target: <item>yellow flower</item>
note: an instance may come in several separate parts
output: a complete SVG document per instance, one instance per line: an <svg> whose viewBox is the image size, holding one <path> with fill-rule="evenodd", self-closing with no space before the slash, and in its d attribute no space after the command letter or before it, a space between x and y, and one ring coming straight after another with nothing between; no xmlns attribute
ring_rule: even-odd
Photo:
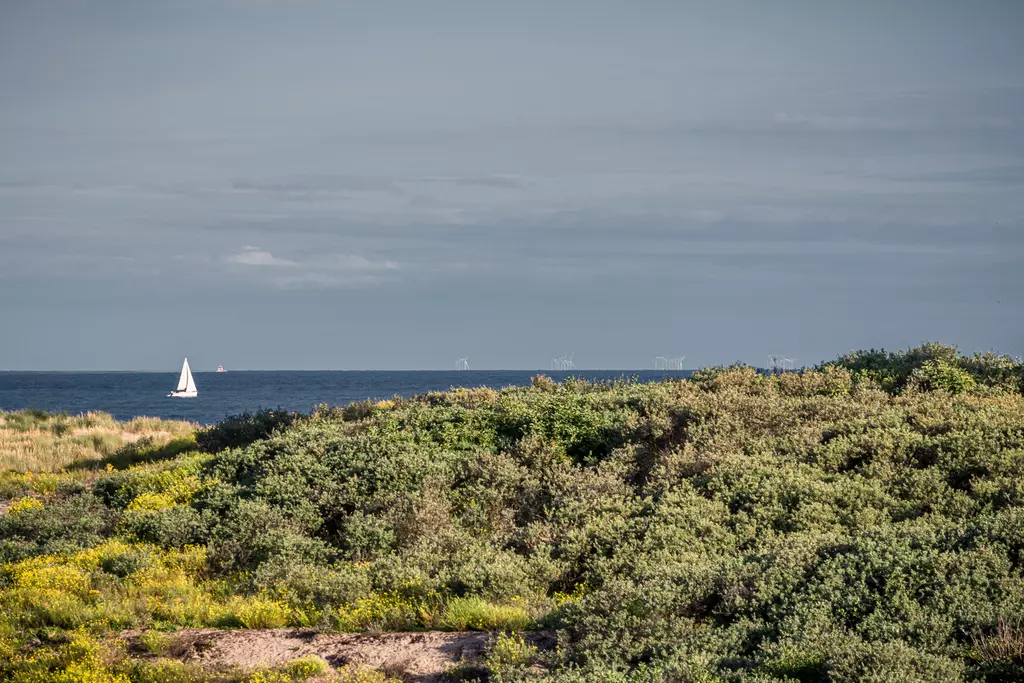
<svg viewBox="0 0 1024 683"><path fill-rule="evenodd" d="M12 502L8 509L8 514L17 514L37 510L41 510L45 507L42 502L35 498L26 496Z"/></svg>

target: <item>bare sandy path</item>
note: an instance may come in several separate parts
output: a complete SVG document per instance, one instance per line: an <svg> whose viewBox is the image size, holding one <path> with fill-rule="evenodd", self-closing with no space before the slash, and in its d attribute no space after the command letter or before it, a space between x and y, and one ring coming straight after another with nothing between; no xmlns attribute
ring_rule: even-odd
<svg viewBox="0 0 1024 683"><path fill-rule="evenodd" d="M489 634L477 632L425 632L358 634L324 634L304 629L225 630L208 629L186 629L171 636L170 656L188 662L194 662L213 667L241 667L246 669L279 665L296 658L313 655L321 657L335 667L349 664L377 669L411 683L438 683L443 674L459 666L479 666L482 661ZM552 640L548 633L527 634L529 640L542 647ZM132 647L137 642L138 632L126 632L120 635Z"/></svg>

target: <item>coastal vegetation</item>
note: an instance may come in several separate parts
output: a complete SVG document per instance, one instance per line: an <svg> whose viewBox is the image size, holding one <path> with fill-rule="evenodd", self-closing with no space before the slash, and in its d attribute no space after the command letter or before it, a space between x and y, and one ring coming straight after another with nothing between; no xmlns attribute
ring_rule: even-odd
<svg viewBox="0 0 1024 683"><path fill-rule="evenodd" d="M104 466L107 459L117 454L124 461L134 451L149 450L156 446L165 446L174 439L184 437L178 446L182 451L196 445L190 439L197 426L186 422L164 420L153 418L137 418L127 422L119 422L106 413L91 412L81 415L51 414L36 410L13 412L0 411L0 472L20 472L51 473L66 469L86 470Z"/></svg>
<svg viewBox="0 0 1024 683"><path fill-rule="evenodd" d="M384 673L297 659L282 668L212 671L174 658L174 635L184 628L265 629L298 626L324 632L479 630L493 632L487 656L449 674L452 680L678 682L1024 681L1024 364L1002 355L961 355L956 349L936 344L895 352L853 352L815 369L770 375L743 366L704 369L688 379L645 384L535 378L531 387L461 389L409 398L320 408L305 416L270 410L200 429L142 421L120 425L100 418L3 413L0 424L0 681L385 681ZM13 435L31 433L54 444L75 436L91 418L121 436L121 443L87 449L79 462L64 454L49 457ZM129 652L118 634L132 629L143 652ZM552 646L538 647L526 635L551 634ZM122 434L161 433L160 439L132 440Z"/></svg>

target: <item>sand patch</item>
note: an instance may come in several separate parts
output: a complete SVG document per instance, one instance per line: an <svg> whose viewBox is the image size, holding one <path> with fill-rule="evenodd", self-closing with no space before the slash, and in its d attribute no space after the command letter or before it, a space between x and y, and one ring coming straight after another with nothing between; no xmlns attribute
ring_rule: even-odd
<svg viewBox="0 0 1024 683"><path fill-rule="evenodd" d="M306 629L262 629L225 631L214 629L186 629L169 636L168 656L213 669L237 667L247 669L279 666L299 657L314 655L325 658L331 666L336 668L349 665L374 669L411 683L440 683L444 675L460 667L480 667L489 636L485 633L456 633L436 631L417 633L389 633L325 634ZM548 632L526 634L527 640L541 647L552 647L555 639ZM120 634L132 651L139 652L137 630Z"/></svg>
<svg viewBox="0 0 1024 683"><path fill-rule="evenodd" d="M460 666L480 666L490 637L486 632L431 632L356 634L323 634L309 629L272 629L240 630L186 629L169 636L168 656L187 662L199 663L210 668L237 667L248 669L280 665L297 658L316 655L324 659L334 667L349 665L372 668L411 683L440 683L444 674ZM541 647L551 647L555 641L549 633L527 633L527 639ZM138 652L138 630L120 634L131 650Z"/></svg>

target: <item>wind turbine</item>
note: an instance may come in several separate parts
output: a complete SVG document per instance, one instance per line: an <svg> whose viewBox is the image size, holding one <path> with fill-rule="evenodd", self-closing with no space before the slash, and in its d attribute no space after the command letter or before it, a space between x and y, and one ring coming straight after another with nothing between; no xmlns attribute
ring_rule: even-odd
<svg viewBox="0 0 1024 683"><path fill-rule="evenodd" d="M794 370L794 362L799 358L789 358L787 357L782 359L783 364L783 368L784 372L788 363L788 370Z"/></svg>
<svg viewBox="0 0 1024 683"><path fill-rule="evenodd" d="M456 371L462 371L469 370L468 357L464 357L456 360Z"/></svg>
<svg viewBox="0 0 1024 683"><path fill-rule="evenodd" d="M577 369L572 359L575 353L570 353L566 362L566 369L570 370Z"/></svg>

